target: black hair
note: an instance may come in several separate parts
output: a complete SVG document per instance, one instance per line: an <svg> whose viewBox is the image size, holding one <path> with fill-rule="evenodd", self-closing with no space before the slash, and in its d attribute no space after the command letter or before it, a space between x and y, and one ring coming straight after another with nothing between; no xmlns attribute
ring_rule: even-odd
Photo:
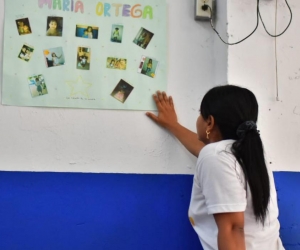
<svg viewBox="0 0 300 250"><path fill-rule="evenodd" d="M58 22L56 18L50 17L49 20L48 24L50 24L51 22L55 22L58 26Z"/></svg>
<svg viewBox="0 0 300 250"><path fill-rule="evenodd" d="M232 85L226 85L224 86L217 86L208 91L204 97L201 104L200 110L202 117L206 120L210 115L214 117L215 123L218 127L221 133L223 140L230 139L236 140L233 144L231 150L233 154L242 168L245 178L249 185L252 197L252 204L254 213L256 220L264 224L267 215L270 196L270 182L268 172L265 161L263 145L258 131L255 129L250 130L245 133L244 137L240 138L237 135L237 129L243 122L250 121L257 122L258 112L258 104L255 95L248 89Z"/></svg>

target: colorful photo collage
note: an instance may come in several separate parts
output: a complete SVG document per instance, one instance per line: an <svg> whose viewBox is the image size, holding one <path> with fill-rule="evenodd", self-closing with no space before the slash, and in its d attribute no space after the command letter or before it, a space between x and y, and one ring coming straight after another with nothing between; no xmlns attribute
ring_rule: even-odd
<svg viewBox="0 0 300 250"><path fill-rule="evenodd" d="M45 61L46 68L50 68L65 65L66 59L63 51L63 47L56 47L54 48L47 48L43 50L43 54ZM155 78L156 72L159 62L155 59L151 57L142 55L140 61L139 65L137 65L137 73L139 73L152 78ZM52 16L48 16L47 19L45 32L45 36L59 37L63 37L63 27L64 21L63 17ZM91 47L87 46L83 46L81 47L77 47L76 56L76 69L81 70L91 70ZM44 76L41 74L28 77L30 92L32 97L48 94ZM125 80L121 79L114 88L110 95L122 103L124 103L132 91L134 87L129 84ZM99 33L99 27L90 25L77 24L75 28L75 37L91 39L98 39ZM146 50L152 39L155 34L144 28L141 26L132 42L139 47ZM126 70L128 62L126 58L112 57L106 57L106 68L109 69ZM112 24L109 41L113 43L122 43L124 31L124 26L120 24ZM35 33L31 29L29 18L16 19L17 31L20 36L26 35ZM34 47L24 43L19 52L18 58L26 62L29 62L34 53Z"/></svg>

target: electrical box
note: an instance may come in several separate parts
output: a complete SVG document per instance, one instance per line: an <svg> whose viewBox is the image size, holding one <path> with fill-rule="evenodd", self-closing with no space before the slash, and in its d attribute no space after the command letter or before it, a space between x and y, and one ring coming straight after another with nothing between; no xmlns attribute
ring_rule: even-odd
<svg viewBox="0 0 300 250"><path fill-rule="evenodd" d="M215 0L195 0L195 20L209 21L212 16L213 16L215 9Z"/></svg>

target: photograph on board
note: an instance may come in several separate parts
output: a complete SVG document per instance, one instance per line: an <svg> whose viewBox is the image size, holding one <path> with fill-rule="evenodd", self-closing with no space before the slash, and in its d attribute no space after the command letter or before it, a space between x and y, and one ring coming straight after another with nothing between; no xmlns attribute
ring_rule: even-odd
<svg viewBox="0 0 300 250"><path fill-rule="evenodd" d="M93 26L77 24L76 27L76 31L75 33L76 37L86 38L91 39L98 39L98 32L99 28L95 26Z"/></svg>
<svg viewBox="0 0 300 250"><path fill-rule="evenodd" d="M88 47L78 47L77 52L77 69L84 70L88 70L90 69L90 65L91 49Z"/></svg>
<svg viewBox="0 0 300 250"><path fill-rule="evenodd" d="M158 61L152 58L144 56L142 56L138 69L138 73L140 73L148 76L152 78L154 78L156 74L156 70L158 66Z"/></svg>
<svg viewBox="0 0 300 250"><path fill-rule="evenodd" d="M112 69L126 70L127 64L127 59L122 58L108 57L106 63L106 67Z"/></svg>
<svg viewBox="0 0 300 250"><path fill-rule="evenodd" d="M111 42L120 43L122 43L123 27L123 25L119 25L115 24L113 26L112 24L111 37Z"/></svg>
<svg viewBox="0 0 300 250"><path fill-rule="evenodd" d="M52 16L48 16L47 19L46 36L62 36L63 28L63 19L62 17Z"/></svg>
<svg viewBox="0 0 300 250"><path fill-rule="evenodd" d="M121 79L112 92L111 95L113 97L119 101L123 103L124 103L132 91L134 87L132 86L128 83L122 79Z"/></svg>
<svg viewBox="0 0 300 250"><path fill-rule="evenodd" d="M29 20L28 18L24 18L16 20L16 21L17 28L19 35L23 35L30 34L32 33L30 25Z"/></svg>
<svg viewBox="0 0 300 250"><path fill-rule="evenodd" d="M24 44L21 49L18 55L18 58L27 62L29 61L33 53L34 49L33 47L26 44Z"/></svg>
<svg viewBox="0 0 300 250"><path fill-rule="evenodd" d="M34 75L28 78L30 92L32 97L35 97L43 95L48 94L48 93L45 81L43 75L39 74L41 75Z"/></svg>
<svg viewBox="0 0 300 250"><path fill-rule="evenodd" d="M43 51L47 67L60 66L65 64L65 60L62 47L58 47L56 48L46 49Z"/></svg>
<svg viewBox="0 0 300 250"><path fill-rule="evenodd" d="M140 28L140 29L133 41L134 43L144 49L146 49L149 44L151 40L154 35L153 33L144 28Z"/></svg>

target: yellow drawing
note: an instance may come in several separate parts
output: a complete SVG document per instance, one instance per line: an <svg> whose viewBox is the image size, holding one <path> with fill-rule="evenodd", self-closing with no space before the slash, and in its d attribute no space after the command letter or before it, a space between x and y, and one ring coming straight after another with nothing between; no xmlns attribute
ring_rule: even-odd
<svg viewBox="0 0 300 250"><path fill-rule="evenodd" d="M83 79L80 75L75 81L66 81L66 85L67 83L71 89L71 91L70 96L72 97L77 95L80 94L87 98L89 98L88 89L89 88L93 85L92 84L85 81Z"/></svg>

